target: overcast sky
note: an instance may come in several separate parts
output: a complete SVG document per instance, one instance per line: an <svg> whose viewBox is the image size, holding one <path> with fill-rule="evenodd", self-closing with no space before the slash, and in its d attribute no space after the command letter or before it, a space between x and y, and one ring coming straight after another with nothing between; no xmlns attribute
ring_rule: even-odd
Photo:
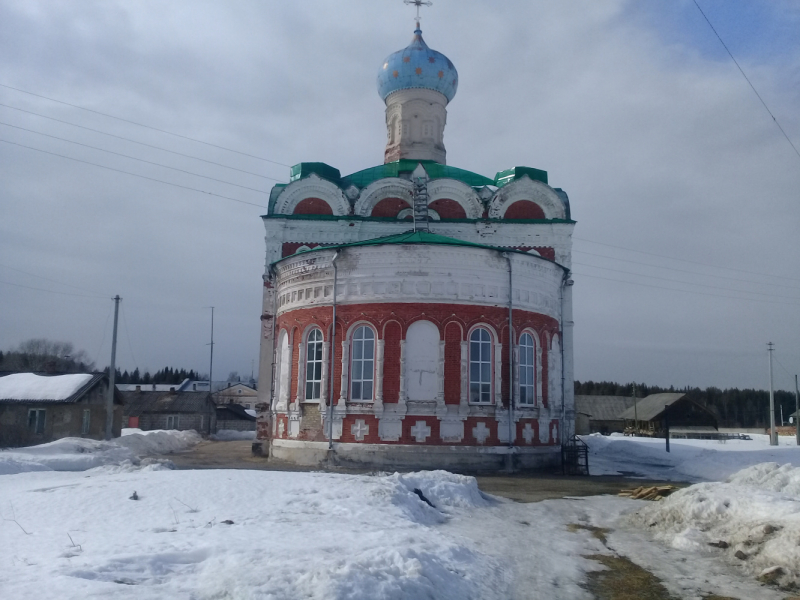
<svg viewBox="0 0 800 600"><path fill-rule="evenodd" d="M410 43L414 11L399 0L64 1L0 0L0 84L238 151L220 149L0 86L0 333L0 350L35 336L74 342L101 365L109 364L113 294L123 297L117 361L120 368L156 370L168 365L207 372L211 305L215 306L215 380L235 370L248 377L258 354L264 247L263 215L272 184L288 179L288 166L303 161L326 161L345 174L382 163L385 140L384 109L374 84L384 57ZM453 61L461 76L458 94L450 105L445 136L449 164L488 175L514 165L548 170L551 185L568 191L574 220L575 378L683 386L767 387L767 341L776 343L775 386L790 390L800 365L800 160L690 0L628 1L438 0L423 12L424 38ZM698 0L794 144L800 148L800 4L794 0ZM246 204L63 158L68 157L239 200ZM157 163L153 165L39 134L44 134ZM134 140L137 144L74 125Z"/></svg>

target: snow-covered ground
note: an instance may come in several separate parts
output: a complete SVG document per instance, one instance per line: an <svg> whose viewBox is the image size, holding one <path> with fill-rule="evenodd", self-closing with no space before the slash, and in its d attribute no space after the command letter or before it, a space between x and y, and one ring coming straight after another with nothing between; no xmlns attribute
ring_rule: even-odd
<svg viewBox="0 0 800 600"><path fill-rule="evenodd" d="M15 474L0 476L0 597L6 598L267 599L509 599L588 600L587 574L605 568L588 556L620 554L654 573L676 598L700 598L711 593L742 599L779 600L788 594L755 581L764 569L781 568L778 581L786 583L796 577L800 528L795 498L800 491L800 469L764 465L743 471L728 483L706 483L684 489L658 504L603 495L523 504L482 495L474 479L441 471L404 474L355 475L237 470L170 470L170 464L139 459L157 447L167 450L185 449L198 439L178 432L130 433L114 443L67 440L32 448L0 452L0 457L15 457ZM650 462L656 446L636 441L616 467ZM608 527L605 542L584 527ZM699 453L696 459L717 464L713 453ZM723 450L749 463L748 452ZM746 560L733 557L739 548L746 548ZM707 545L723 540L729 548Z"/></svg>
<svg viewBox="0 0 800 600"><path fill-rule="evenodd" d="M796 445L795 437L779 437L779 446L769 446L769 435L751 434L752 440L728 440L723 442L708 440L670 440L670 453L665 452L665 439L637 438L614 434L607 436L594 434L580 437L590 448L589 462L591 475L622 475L660 480L692 482L709 481L720 481L748 466L768 462L788 463L800 467L800 446Z"/></svg>

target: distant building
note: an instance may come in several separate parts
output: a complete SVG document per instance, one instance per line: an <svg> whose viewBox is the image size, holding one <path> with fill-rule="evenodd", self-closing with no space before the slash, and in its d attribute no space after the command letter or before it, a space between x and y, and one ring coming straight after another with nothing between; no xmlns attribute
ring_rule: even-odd
<svg viewBox="0 0 800 600"><path fill-rule="evenodd" d="M623 433L625 426L625 420L620 416L624 411L633 406L634 401L633 397L621 396L575 395L576 417L576 433L582 435L593 433L611 434L616 432Z"/></svg>
<svg viewBox="0 0 800 600"><path fill-rule="evenodd" d="M104 438L106 425L108 385L108 377L103 373L44 376L32 373L18 373L0 377L0 446L21 446L45 443L65 437L80 437L100 440ZM114 408L112 435L119 436L121 432L122 416L122 396L117 391L114 396Z"/></svg>
<svg viewBox="0 0 800 600"><path fill-rule="evenodd" d="M651 395L637 401L635 405L622 412L619 417L625 420L625 433L655 437L665 437L665 424L669 422L670 437L713 439L718 438L718 419L714 413L681 393L662 393Z"/></svg>
<svg viewBox="0 0 800 600"><path fill-rule="evenodd" d="M164 392L143 390L122 393L127 427L134 427L144 430L194 430L201 434L206 435L216 432L216 407L210 393L186 392L174 389Z"/></svg>
<svg viewBox="0 0 800 600"><path fill-rule="evenodd" d="M252 410L249 411L241 405L234 403L227 403L222 405L218 405L216 409L217 420L216 423L217 431L225 430L246 431L256 431L256 417Z"/></svg>
<svg viewBox="0 0 800 600"><path fill-rule="evenodd" d="M239 404L246 409L254 409L257 401L258 393L255 388L243 383L232 383L229 386L218 391L213 394L214 399L218 406L233 403Z"/></svg>

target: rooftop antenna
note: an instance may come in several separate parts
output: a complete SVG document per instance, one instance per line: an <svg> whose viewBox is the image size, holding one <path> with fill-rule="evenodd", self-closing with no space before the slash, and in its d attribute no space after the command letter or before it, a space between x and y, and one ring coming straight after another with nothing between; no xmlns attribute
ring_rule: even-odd
<svg viewBox="0 0 800 600"><path fill-rule="evenodd" d="M403 0L405 4L410 5L414 5L416 8L416 15L415 19L417 23L417 27L419 28L419 23L421 19L420 12L421 6L432 6L433 2L429 0Z"/></svg>

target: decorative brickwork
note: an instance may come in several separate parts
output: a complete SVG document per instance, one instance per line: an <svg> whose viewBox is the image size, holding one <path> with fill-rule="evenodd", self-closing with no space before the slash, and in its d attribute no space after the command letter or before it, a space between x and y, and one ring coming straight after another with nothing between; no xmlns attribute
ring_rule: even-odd
<svg viewBox="0 0 800 600"><path fill-rule="evenodd" d="M461 392L461 345L463 338L462 326L459 322L451 320L444 325L445 353L444 380L445 404L459 404Z"/></svg>
<svg viewBox="0 0 800 600"><path fill-rule="evenodd" d="M309 248L313 248L321 245L317 243L305 242L286 242L282 244L282 257L290 256L296 253L299 248L305 246Z"/></svg>

